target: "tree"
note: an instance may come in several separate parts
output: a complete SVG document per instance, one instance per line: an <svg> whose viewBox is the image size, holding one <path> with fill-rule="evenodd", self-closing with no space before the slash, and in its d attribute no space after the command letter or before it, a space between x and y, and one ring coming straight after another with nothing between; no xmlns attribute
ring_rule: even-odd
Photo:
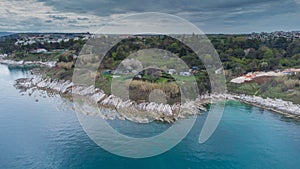
<svg viewBox="0 0 300 169"><path fill-rule="evenodd" d="M295 54L300 53L300 41L298 40L296 40L291 43L289 45L287 49L287 55L289 56L293 56Z"/></svg>
<svg viewBox="0 0 300 169"><path fill-rule="evenodd" d="M273 51L272 50L268 48L268 50L267 48L263 55L263 58L266 59L274 58Z"/></svg>
<svg viewBox="0 0 300 169"><path fill-rule="evenodd" d="M236 48L238 49L234 49L233 54L235 56L241 58L245 57L245 53L243 49L241 48Z"/></svg>
<svg viewBox="0 0 300 169"><path fill-rule="evenodd" d="M269 65L268 62L264 62L266 61L262 62L261 62L259 66L260 69L263 70L267 70Z"/></svg>

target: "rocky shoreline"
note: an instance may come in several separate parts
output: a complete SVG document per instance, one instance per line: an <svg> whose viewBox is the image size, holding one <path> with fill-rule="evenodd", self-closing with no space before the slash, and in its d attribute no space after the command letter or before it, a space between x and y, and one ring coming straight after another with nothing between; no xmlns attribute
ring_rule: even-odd
<svg viewBox="0 0 300 169"><path fill-rule="evenodd" d="M181 118L185 118L189 116L199 114L203 111L206 111L205 105L221 100L237 100L241 102L273 111L287 116L293 118L300 118L300 105L294 104L291 102L278 99L265 98L254 96L230 94L226 93L226 94L203 95L193 101L189 101L182 104L175 104L173 105L152 103L140 103L130 100L123 100L113 95L107 95L100 89L90 86L86 87L82 86L75 86L72 81L54 80L48 78L44 79L39 76L36 76L32 78L25 78L16 80L15 86L20 89L36 89L45 90L71 96L73 95L80 96L87 98L92 104L96 104L100 106L116 110L119 114L113 117L106 114L103 118L111 119L117 117L120 119L125 119L141 123L147 123L155 120L165 122L172 123Z"/></svg>
<svg viewBox="0 0 300 169"><path fill-rule="evenodd" d="M238 95L230 94L232 98L241 102L265 109L273 111L284 115L291 118L300 118L300 105L296 104L293 103L289 101L285 101L281 99L263 98L258 96Z"/></svg>
<svg viewBox="0 0 300 169"><path fill-rule="evenodd" d="M57 64L56 63L55 61L51 62L34 61L26 61L20 60L22 61L17 61L6 59L1 59L0 57L0 64L13 65L19 66L26 65L37 65L49 67L53 67Z"/></svg>
<svg viewBox="0 0 300 169"><path fill-rule="evenodd" d="M89 100L92 104L96 104L100 106L117 110L121 114L120 119L126 119L137 122L142 123L146 123L155 120L165 122L172 123L181 118L185 118L188 116L199 114L203 111L206 111L205 105L211 103L211 99L207 97L202 97L197 99L193 101L188 101L182 104L176 104L172 105L166 104L160 104L152 102L138 103L134 101L130 100L123 100L113 95L108 95L104 93L101 89L96 88L93 86L84 87L84 86L75 85L70 81L57 80L53 80L49 78L44 79L39 76L36 76L32 78L23 78L16 80L15 86L19 89L26 89L24 90L33 89L47 90L49 91L70 96L78 96L83 97Z"/></svg>

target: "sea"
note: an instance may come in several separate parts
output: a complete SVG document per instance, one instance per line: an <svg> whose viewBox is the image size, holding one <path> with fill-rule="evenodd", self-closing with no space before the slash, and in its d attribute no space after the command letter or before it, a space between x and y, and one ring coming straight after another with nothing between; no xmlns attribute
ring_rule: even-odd
<svg viewBox="0 0 300 169"><path fill-rule="evenodd" d="M0 169L95 169L215 169L296 169L300 168L300 122L280 115L273 112L234 101L227 102L221 121L213 135L205 142L200 144L198 140L201 129L209 112L198 115L195 124L192 129L184 139L174 147L168 151L153 157L139 159L119 156L111 153L98 146L84 131L74 111L72 101L55 94L51 94L41 91L24 92L14 87L15 80L19 78L30 77L28 70L10 68L5 65L0 65ZM149 137L145 133L156 135L169 128L171 124L152 122L148 124L140 124L115 119L117 120L110 120L109 124L123 134L138 137ZM113 142L118 140L109 140Z"/></svg>

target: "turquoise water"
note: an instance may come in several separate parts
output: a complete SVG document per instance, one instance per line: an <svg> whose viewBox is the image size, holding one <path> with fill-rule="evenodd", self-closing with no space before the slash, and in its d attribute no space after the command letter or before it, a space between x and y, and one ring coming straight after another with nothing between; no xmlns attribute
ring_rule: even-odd
<svg viewBox="0 0 300 169"><path fill-rule="evenodd" d="M236 102L228 102L221 122L213 136L203 144L198 144L198 137L206 116L205 114L198 117L196 125L185 139L173 149L161 155L145 159L130 159L117 156L105 151L90 140L81 127L68 101L56 95L49 97L43 92L34 92L31 96L23 95L13 87L14 79L29 76L26 71L16 70L9 70L5 65L0 65L0 169L13 168L19 169L26 168L72 168L131 169L173 169L230 168L242 169L269 168L299 168L300 164L300 123L294 120L285 118L280 115L264 110ZM116 120L110 123L121 132L125 134L137 137L145 137L161 132L170 126L156 123L144 125L135 124L130 122Z"/></svg>

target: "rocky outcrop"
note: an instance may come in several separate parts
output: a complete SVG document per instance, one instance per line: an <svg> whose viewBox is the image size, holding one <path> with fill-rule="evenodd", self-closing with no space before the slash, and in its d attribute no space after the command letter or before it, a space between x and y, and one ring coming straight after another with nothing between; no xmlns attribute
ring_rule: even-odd
<svg viewBox="0 0 300 169"><path fill-rule="evenodd" d="M229 94L222 94L202 95L198 98L192 101L188 101L184 103L171 105L165 104L160 104L152 102L140 103L130 100L123 100L120 98L113 95L107 95L100 89L96 88L93 86L83 87L85 86L74 85L72 81L68 81L45 79L37 76L32 78L17 79L15 86L18 88L29 89L36 88L44 90L50 90L62 94L82 96L90 101L90 102L99 106L117 110L118 115L114 114L101 114L100 117L111 119L117 117L141 123L147 123L154 120L172 123L173 122L181 118L185 118L191 115L195 115L201 113L201 111L206 111L204 105L226 100L236 100L259 107L277 112L292 117L300 118L300 105L294 104L291 102L278 99L264 98L256 96ZM93 114L92 112L87 114Z"/></svg>
<svg viewBox="0 0 300 169"><path fill-rule="evenodd" d="M115 109L123 116L123 118L139 122L148 122L153 120L157 120L164 121L171 123L178 119L191 115L199 114L201 110L207 110L203 106L208 103L210 103L209 99L204 100L200 98L194 101L189 101L182 104L176 104L172 105L164 104L160 104L152 102L140 103L130 100L123 100L120 98L113 95L107 95L100 89L96 88L92 85L87 87L75 85L70 81L56 80L52 80L48 78L44 79L38 76L31 78L25 78L16 80L15 86L18 88L24 88L28 89L32 88L36 88L44 90L50 90L62 94L66 94L79 96L83 96L93 103L98 105Z"/></svg>
<svg viewBox="0 0 300 169"><path fill-rule="evenodd" d="M300 118L300 106L299 104L295 104L289 101L285 101L281 99L265 98L264 98L257 96L251 96L243 94L240 95L236 94L232 94L226 93L228 94L209 95L210 96L206 95L202 96L200 100L203 99L211 99L212 102L214 102L221 98L228 100L238 100L238 101L258 107L273 111L287 116L290 117Z"/></svg>
<svg viewBox="0 0 300 169"><path fill-rule="evenodd" d="M284 114L290 117L295 117L299 118L300 116L300 105L296 104L293 103L289 101L285 101L281 99L264 98L257 96L239 95L227 95L229 96L233 99L235 99L245 103L249 104L266 109L274 111L279 113Z"/></svg>

